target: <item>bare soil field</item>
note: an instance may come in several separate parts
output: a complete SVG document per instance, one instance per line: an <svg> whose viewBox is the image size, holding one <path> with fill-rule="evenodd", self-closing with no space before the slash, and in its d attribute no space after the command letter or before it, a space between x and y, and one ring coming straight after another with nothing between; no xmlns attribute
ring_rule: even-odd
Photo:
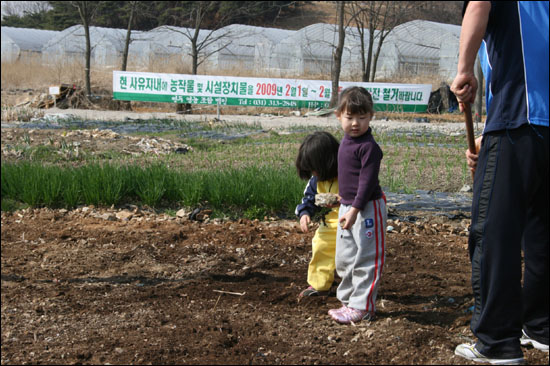
<svg viewBox="0 0 550 366"><path fill-rule="evenodd" d="M206 219L198 221L185 212L174 217L145 208L129 205L115 208L80 207L74 210L30 209L1 213L1 364L471 364L453 354L456 344L474 339L468 327L473 303L470 281L470 265L467 252L467 233L469 214L443 216L433 212L399 212L390 206L390 224L393 228L386 239L386 260L377 302L377 316L373 322L339 326L326 312L339 305L335 293L337 280L329 297L298 298L305 286L314 228L307 234L301 233L297 221L267 219L263 221ZM61 130L55 134L2 127L2 146L27 134L34 144L57 144ZM90 150L114 149L118 146L140 153L137 138L101 135L90 139ZM525 356L529 364L548 364L548 354L525 347ZM70 131L65 137L69 143L85 141L81 131ZM3 154L2 159L18 159Z"/></svg>
<svg viewBox="0 0 550 366"><path fill-rule="evenodd" d="M331 320L326 311L340 305L335 296L299 299L298 294L305 286L313 232L302 234L295 221L193 221L186 217L170 217L134 207L106 210L84 207L74 210L27 209L13 213L1 213L2 299L2 364L469 364L452 353L456 344L472 338L469 327L471 299L470 271L464 222L421 214L415 223L389 220L394 230L387 235L385 266L377 303L377 317L373 322L342 326ZM532 349L524 349L529 364L548 364L548 354Z"/></svg>

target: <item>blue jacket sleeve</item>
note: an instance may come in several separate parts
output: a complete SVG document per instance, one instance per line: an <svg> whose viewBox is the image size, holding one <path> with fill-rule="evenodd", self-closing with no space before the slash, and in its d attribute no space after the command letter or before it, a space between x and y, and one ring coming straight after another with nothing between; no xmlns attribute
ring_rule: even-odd
<svg viewBox="0 0 550 366"><path fill-rule="evenodd" d="M300 217L307 213L312 218L313 214L319 210L319 207L315 205L315 196L317 193L317 177L313 176L309 180L304 192L304 196L300 204L298 204L295 210L296 216Z"/></svg>

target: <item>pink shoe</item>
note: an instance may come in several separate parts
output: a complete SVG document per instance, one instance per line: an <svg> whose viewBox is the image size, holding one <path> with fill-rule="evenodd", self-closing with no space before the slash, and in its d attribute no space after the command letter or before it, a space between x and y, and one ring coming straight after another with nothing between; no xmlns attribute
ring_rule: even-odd
<svg viewBox="0 0 550 366"><path fill-rule="evenodd" d="M338 313L343 311L348 307L344 304L343 306L337 309L330 309L328 312L329 316L330 314L332 318L333 316L333 314Z"/></svg>
<svg viewBox="0 0 550 366"><path fill-rule="evenodd" d="M344 324L356 323L362 320L372 320L374 317L374 313L349 307L341 310L342 311L337 311L329 313L333 319L339 323Z"/></svg>

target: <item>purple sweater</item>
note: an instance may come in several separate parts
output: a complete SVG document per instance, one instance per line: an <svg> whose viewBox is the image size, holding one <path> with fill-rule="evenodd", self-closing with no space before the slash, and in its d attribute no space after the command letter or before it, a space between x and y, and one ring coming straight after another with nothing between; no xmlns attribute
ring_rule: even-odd
<svg viewBox="0 0 550 366"><path fill-rule="evenodd" d="M356 138L353 138L346 134L340 144L338 155L338 172L339 194L342 198L341 203L347 205L351 205L356 208L362 210L365 208L368 201L375 200L382 197L382 191L379 181L378 176L383 155L382 151L374 139L370 127L365 134Z"/></svg>

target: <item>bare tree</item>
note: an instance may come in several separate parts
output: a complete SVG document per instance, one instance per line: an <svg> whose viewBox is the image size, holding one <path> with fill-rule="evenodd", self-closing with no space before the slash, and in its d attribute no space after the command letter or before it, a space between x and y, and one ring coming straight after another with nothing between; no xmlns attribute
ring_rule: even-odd
<svg viewBox="0 0 550 366"><path fill-rule="evenodd" d="M350 16L354 21L360 38L361 52L362 78L362 82L374 81L376 73L377 62L381 52L382 46L387 37L396 26L406 21L408 16L414 5L414 2L400 1L356 1L351 3L349 8ZM365 47L365 39L368 39L368 48ZM375 41L377 41L376 50L375 47Z"/></svg>
<svg viewBox="0 0 550 366"><path fill-rule="evenodd" d="M234 12L228 12L216 15L216 21L214 26L204 30L206 23L213 23L210 18L219 5L220 1L196 1L191 3L187 11L173 16L175 23L187 28L172 27L168 26L166 27L169 31L179 33L188 41L189 47L186 51L191 58L191 73L195 75L198 71L199 66L207 60L212 55L227 47L230 43L229 36L232 38L239 36L220 29L231 23L232 20L249 11L246 5L240 8L238 14ZM228 42L219 42L225 38Z"/></svg>
<svg viewBox="0 0 550 366"><path fill-rule="evenodd" d="M354 19L359 36L361 53L361 66L362 82L368 82L371 68L373 46L375 37L374 36L376 28L375 22L369 21L368 12L365 8L372 6L374 2L351 2L350 9L351 15ZM368 48L365 50L365 32L368 32Z"/></svg>
<svg viewBox="0 0 550 366"><path fill-rule="evenodd" d="M124 50L123 50L121 70L126 72L129 47L131 39L132 24L134 19L135 12L137 7L140 2L138 1L130 1L128 2L130 10L130 11L126 36Z"/></svg>
<svg viewBox="0 0 550 366"><path fill-rule="evenodd" d="M333 54L333 60L334 60L331 71L332 88L332 92L329 106L331 108L335 107L338 101L339 80L340 76L342 57L345 39L345 28L344 24L345 20L345 0L338 3L337 11L338 25L338 44Z"/></svg>
<svg viewBox="0 0 550 366"><path fill-rule="evenodd" d="M186 15L188 19L188 23L194 26L187 32L183 32L184 36L190 41L190 54L192 61L192 69L191 71L193 75L197 74L199 65L201 64L212 54L219 51L219 49L215 49L206 54L204 52L209 46L225 36L226 35L217 36L213 36L213 32L207 31L203 31L203 37L200 38L201 29L207 15L210 13L216 2L211 1L205 2L196 2L196 4ZM217 28L225 25L225 19L222 19L222 21L218 23Z"/></svg>
<svg viewBox="0 0 550 366"><path fill-rule="evenodd" d="M89 28L96 13L101 1L71 1L70 4L77 8L82 21L82 24L84 29L86 42L85 59L85 83L87 97L91 95L90 69L91 65L91 49L90 30Z"/></svg>
<svg viewBox="0 0 550 366"><path fill-rule="evenodd" d="M170 31L175 32L180 34L189 41L189 54L191 57L191 74L196 75L198 71L198 67L212 54L222 49L210 46L222 38L228 36L225 33L216 35L214 31L206 31L201 28L205 22L207 15L211 14L212 10L216 5L216 1L199 1L193 3L190 10L187 13L179 15L179 23L193 25L189 28L185 28L167 27ZM177 104L176 111L180 113L191 113L191 104ZM225 19L221 19L217 25L217 29L225 24Z"/></svg>
<svg viewBox="0 0 550 366"><path fill-rule="evenodd" d="M138 1L129 1L128 3L130 12L129 14L127 31L126 36L124 48L122 56L121 71L126 71L127 67L127 64L129 49L131 38L132 27L136 10L140 2ZM120 101L119 105L125 109L130 110L131 108L131 101Z"/></svg>
<svg viewBox="0 0 550 366"><path fill-rule="evenodd" d="M243 14L250 14L254 2L245 2L246 4L239 8L239 12L226 12L222 14L217 13L216 25L207 31L203 28L206 23L211 21L210 17L219 4L219 1L196 1L191 3L187 11L176 15L175 18L176 23L189 26L188 28L165 27L169 30L181 34L189 43L188 55L191 57L191 73L196 76L199 66L207 60L212 55L219 52L231 44L230 38L238 36L227 31L220 29L231 23L232 20ZM177 104L177 112L185 112L189 113L192 105L186 104L185 109L181 104Z"/></svg>

